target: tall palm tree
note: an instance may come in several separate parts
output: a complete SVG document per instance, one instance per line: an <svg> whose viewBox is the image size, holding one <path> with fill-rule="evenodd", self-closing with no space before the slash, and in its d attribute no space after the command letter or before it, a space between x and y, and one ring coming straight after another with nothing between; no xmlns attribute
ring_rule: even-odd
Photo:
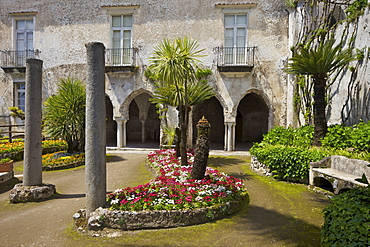
<svg viewBox="0 0 370 247"><path fill-rule="evenodd" d="M187 165L186 145L189 116L188 117L189 106L195 104L207 95L210 95L210 87L204 82L200 81L197 76L197 72L200 68L200 62L197 58L203 56L200 54L204 49L198 49L199 46L195 40L186 38L178 38L173 41L166 39L155 48L154 55L148 59L151 63L149 69L159 84L152 102L179 107L180 142L180 153L182 165Z"/></svg>
<svg viewBox="0 0 370 247"><path fill-rule="evenodd" d="M326 108L327 104L326 100L327 80L331 73L338 69L341 69L348 65L349 62L356 59L356 55L352 54L352 48L344 49L342 44L335 45L335 40L329 40L327 41L323 41L315 45L311 44L300 47L297 54L296 54L291 58L286 71L293 74L311 75L313 80L314 88L313 86L314 96L313 112L314 120L314 138L313 145L317 146L321 145L320 139L324 137L327 131Z"/></svg>
<svg viewBox="0 0 370 247"><path fill-rule="evenodd" d="M85 117L86 97L85 88L81 81L73 78L69 78L65 79L61 79L58 85L59 89L56 94L48 98L44 104L44 110L43 127L48 136L55 138L60 138L66 141L68 145L68 152L72 153L76 151L83 151L85 142Z"/></svg>

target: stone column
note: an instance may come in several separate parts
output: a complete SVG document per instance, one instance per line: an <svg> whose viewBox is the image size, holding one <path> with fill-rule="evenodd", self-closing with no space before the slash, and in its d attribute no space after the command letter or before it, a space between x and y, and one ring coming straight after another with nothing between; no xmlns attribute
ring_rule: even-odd
<svg viewBox="0 0 370 247"><path fill-rule="evenodd" d="M234 122L229 122L225 123L227 124L227 146L226 151L233 151L234 149L234 143L233 143L235 138L234 137L234 130L233 125L234 127Z"/></svg>
<svg viewBox="0 0 370 247"><path fill-rule="evenodd" d="M146 139L145 130L146 132L145 126L146 120L140 120L142 126L140 127L142 127L141 130L141 142L144 143L145 143Z"/></svg>
<svg viewBox="0 0 370 247"><path fill-rule="evenodd" d="M25 128L24 158L23 185L28 186L42 185L42 136L41 129L42 107L42 69L43 61L36 59L26 59L26 85Z"/></svg>
<svg viewBox="0 0 370 247"><path fill-rule="evenodd" d="M117 119L114 120L117 122L117 148L127 147L126 146L126 124L127 120Z"/></svg>
<svg viewBox="0 0 370 247"><path fill-rule="evenodd" d="M87 55L87 71L86 94L86 132L85 161L86 165L85 169L86 177L86 209L87 217L97 208L105 205L106 197L106 133L105 118L106 114L105 101L105 48L103 44L99 43L86 43Z"/></svg>
<svg viewBox="0 0 370 247"><path fill-rule="evenodd" d="M228 129L227 124L228 123L224 122L224 127L225 125L224 132L224 148L225 152L227 150L228 136Z"/></svg>
<svg viewBox="0 0 370 247"><path fill-rule="evenodd" d="M10 203L19 203L43 200L52 196L55 192L55 186L51 184L42 184L42 133L41 129L42 107L42 69L43 61L36 59L26 59L26 84L25 129L24 158L23 184L16 184L10 192L9 197Z"/></svg>

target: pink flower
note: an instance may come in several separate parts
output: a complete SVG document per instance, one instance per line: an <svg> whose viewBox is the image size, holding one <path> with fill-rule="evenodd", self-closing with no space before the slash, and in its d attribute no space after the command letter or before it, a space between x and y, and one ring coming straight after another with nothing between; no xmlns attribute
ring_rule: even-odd
<svg viewBox="0 0 370 247"><path fill-rule="evenodd" d="M184 198L186 199L185 200L189 202L192 201L193 197L192 196L188 196Z"/></svg>

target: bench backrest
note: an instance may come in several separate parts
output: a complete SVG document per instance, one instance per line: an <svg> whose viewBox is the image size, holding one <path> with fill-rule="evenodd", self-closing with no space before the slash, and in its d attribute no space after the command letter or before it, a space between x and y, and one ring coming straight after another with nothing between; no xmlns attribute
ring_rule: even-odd
<svg viewBox="0 0 370 247"><path fill-rule="evenodd" d="M352 159L342 156L331 156L331 168L361 177L365 173L366 177L370 180L370 167L367 166L370 164L370 162L362 160Z"/></svg>

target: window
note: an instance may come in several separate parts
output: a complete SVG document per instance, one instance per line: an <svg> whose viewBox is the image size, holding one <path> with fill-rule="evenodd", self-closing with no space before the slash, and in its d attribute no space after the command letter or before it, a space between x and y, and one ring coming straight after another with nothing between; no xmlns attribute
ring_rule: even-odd
<svg viewBox="0 0 370 247"><path fill-rule="evenodd" d="M225 49L224 47L225 64L244 64L246 60L246 51L247 29L247 14L228 14L224 16L224 24L225 28L224 33L225 38L224 41Z"/></svg>
<svg viewBox="0 0 370 247"><path fill-rule="evenodd" d="M113 64L132 64L131 36L132 30L132 15L112 15L112 39L111 41L112 45L112 57L111 57Z"/></svg>
<svg viewBox="0 0 370 247"><path fill-rule="evenodd" d="M15 20L15 38L16 58L15 56L17 66L24 66L25 62L25 58L30 57L34 57L33 44L34 27L34 23L33 19L27 19L25 20Z"/></svg>
<svg viewBox="0 0 370 247"><path fill-rule="evenodd" d="M14 105L20 109L24 112L25 112L25 82L15 82L14 84L15 90Z"/></svg>

